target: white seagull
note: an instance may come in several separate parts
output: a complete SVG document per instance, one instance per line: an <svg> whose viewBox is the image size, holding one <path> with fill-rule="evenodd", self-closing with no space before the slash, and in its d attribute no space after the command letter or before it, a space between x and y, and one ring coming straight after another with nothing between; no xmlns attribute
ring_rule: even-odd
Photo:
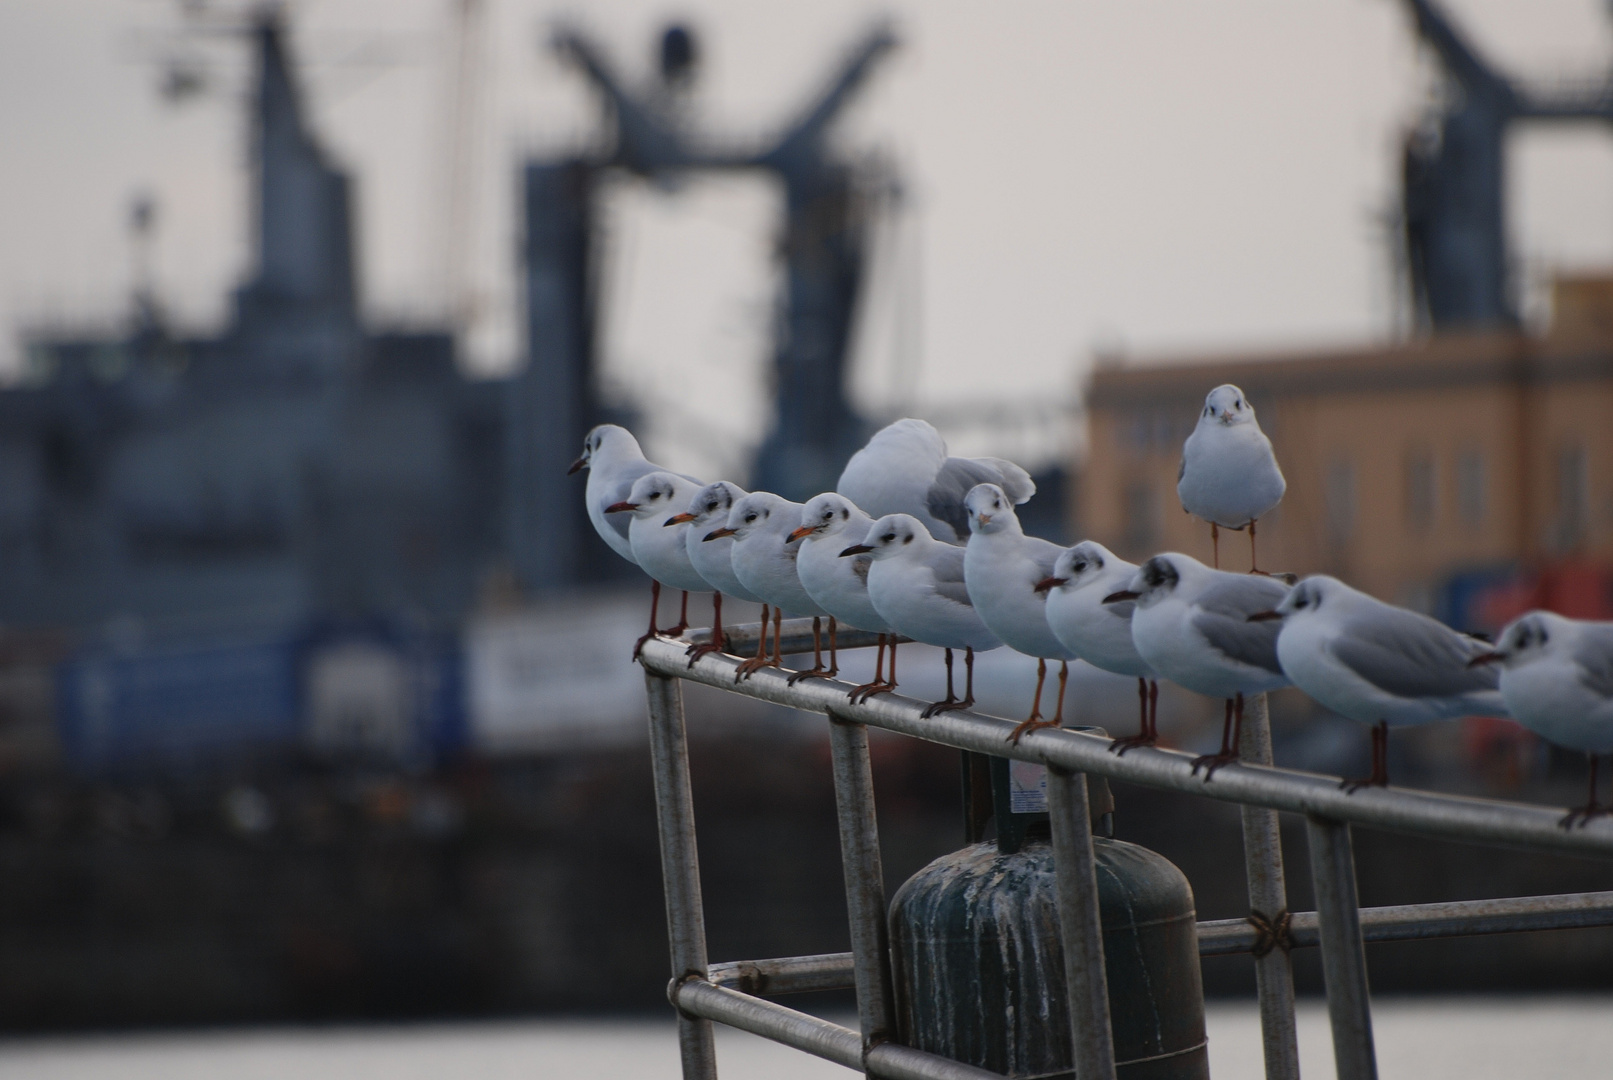
<svg viewBox="0 0 1613 1080"><path fill-rule="evenodd" d="M1284 583L1269 577L1237 574L1215 570L1182 553L1166 553L1152 557L1135 572L1127 588L1106 596L1105 603L1136 601L1130 628L1137 651L1158 674L1187 689L1227 701L1220 753L1196 759L1193 768L1205 767L1207 781L1220 766L1238 760L1244 698L1289 684L1276 655L1277 627L1263 621L1250 621L1250 615L1268 612L1288 591Z"/></svg>
<svg viewBox="0 0 1613 1080"><path fill-rule="evenodd" d="M743 586L734 573L731 560L732 537L724 537L708 542L704 539L708 531L725 526L733 503L748 493L743 489L724 480L707 485L695 493L686 511L667 520L666 527L689 524L682 534L690 560L696 571L714 591L714 614L711 638L708 642L692 646L688 651L690 666L706 653L723 651L724 643L722 616L722 602L724 594L747 602L761 603L761 599Z"/></svg>
<svg viewBox="0 0 1613 1080"><path fill-rule="evenodd" d="M707 542L733 536L731 564L741 584L764 602L763 623L758 654L740 665L735 676L736 682L768 664L765 652L768 605L773 609L774 654L771 666L781 666L779 632L783 614L815 616L815 669L821 668L821 653L818 647L818 622L825 613L802 588L795 568L800 545L787 540L800 521L801 505L769 492L752 492L733 503L726 526L705 534Z"/></svg>
<svg viewBox="0 0 1613 1080"><path fill-rule="evenodd" d="M1068 677L1068 661L1077 655L1054 634L1047 620L1046 597L1036 586L1052 574L1062 549L1054 543L1025 534L1010 501L998 485L987 483L973 487L964 499L971 533L965 550L964 571L968 593L978 614L991 632L1015 651L1038 659L1038 675L1032 711L1007 737L1016 744L1023 734L1036 728L1062 726L1062 711ZM1049 659L1061 662L1056 715L1051 721L1041 718L1040 703Z"/></svg>
<svg viewBox="0 0 1613 1080"><path fill-rule="evenodd" d="M973 707L972 678L973 652L994 649L1002 643L990 632L973 607L964 579L964 550L932 538L921 521L910 514L889 514L872 523L863 541L843 550L843 558L867 553L873 556L867 587L876 610L896 634L946 649L947 695L944 700L925 709L924 716ZM957 700L953 687L953 649L966 650L966 696ZM863 697L895 689L895 639L890 646L890 686L872 690Z"/></svg>
<svg viewBox="0 0 1613 1080"><path fill-rule="evenodd" d="M1596 794L1598 754L1613 754L1613 623L1576 620L1545 611L1532 611L1516 619L1503 629L1494 651L1477 658L1478 662L1500 663L1499 689L1513 718L1551 743L1585 753L1591 766L1587 804L1566 814L1561 823L1566 828L1613 811L1613 806L1598 805Z"/></svg>
<svg viewBox="0 0 1613 1080"><path fill-rule="evenodd" d="M1251 570L1255 570L1255 522L1278 505L1287 487L1268 438L1261 430L1252 407L1239 387L1227 383L1209 392L1195 428L1184 443L1177 490L1185 511L1211 523L1212 544L1218 566L1218 527L1240 530L1248 526L1251 543Z"/></svg>
<svg viewBox="0 0 1613 1080"><path fill-rule="evenodd" d="M1255 620L1281 620L1277 651L1283 670L1296 686L1327 708L1352 719L1373 725L1372 775L1362 780L1346 780L1340 785L1351 792L1363 786L1387 786L1387 728L1405 726L1469 715L1508 716L1495 671L1476 662L1490 651L1487 643L1460 633L1425 615L1384 603L1327 575L1315 575L1300 581L1272 611L1254 615Z"/></svg>
<svg viewBox="0 0 1613 1080"><path fill-rule="evenodd" d="M1024 468L999 458L964 459L948 456L945 442L933 426L922 420L904 417L881 429L847 462L835 489L874 518L902 512L917 518L934 539L963 545L970 534L964 500L970 489L980 483L997 483L1016 505L1035 495L1036 486Z"/></svg>
<svg viewBox="0 0 1613 1080"><path fill-rule="evenodd" d="M827 673L801 672L798 677L838 674L836 636L838 623L880 635L873 682L854 688L849 695L852 699L886 685L882 676L888 624L878 613L868 595L867 581L872 559L867 554L844 558L839 557L846 546L866 536L873 520L842 495L830 492L817 495L804 505L799 526L788 538L801 541L797 562L798 577L805 590L829 615L830 668Z"/></svg>
<svg viewBox="0 0 1613 1080"><path fill-rule="evenodd" d="M612 424L603 424L592 429L585 438L582 454L569 468L568 476L586 467L589 471L585 491L585 504L588 517L598 534L621 558L637 563L629 543L629 519L608 517L608 507L628 500L633 485L640 477L653 472L671 472L645 459L637 439L625 428ZM684 475L683 479L700 484L695 478Z"/></svg>
<svg viewBox="0 0 1613 1080"><path fill-rule="evenodd" d="M705 592L710 587L692 564L682 535L663 528L685 506L698 487L696 483L670 472L652 472L640 477L633 485L626 500L611 505L605 512L629 517L629 537L634 559L655 583L648 631L636 643L632 656L637 657L644 643L661 633L674 638L688 628L687 606L689 591ZM659 590L660 585L683 591L679 624L660 632L656 627Z"/></svg>
<svg viewBox="0 0 1613 1080"><path fill-rule="evenodd" d="M1119 755L1134 746L1154 744L1157 740L1157 676L1151 665L1138 652L1130 630L1135 601L1103 602L1108 595L1127 588L1139 567L1118 557L1096 541L1084 541L1061 553L1051 575L1038 583L1036 589L1047 593L1046 614L1048 625L1057 638L1078 657L1103 670L1137 678L1140 713L1139 735L1113 741L1111 749Z"/></svg>

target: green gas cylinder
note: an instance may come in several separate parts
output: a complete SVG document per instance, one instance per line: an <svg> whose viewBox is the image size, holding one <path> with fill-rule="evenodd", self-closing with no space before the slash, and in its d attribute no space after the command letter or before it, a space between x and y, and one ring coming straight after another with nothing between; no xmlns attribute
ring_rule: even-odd
<svg viewBox="0 0 1613 1080"><path fill-rule="evenodd" d="M891 945L899 1040L907 1045L1017 1078L1073 1077L1073 1057L1056 899L1054 869L1046 813L1009 811L1009 762L994 757L987 768L965 766L966 805L980 805L980 781L988 770L999 839L975 843L926 865L899 889L891 904ZM1139 846L1097 835L1093 838L1117 1075L1124 1080L1186 1080L1209 1076L1194 902L1186 877L1168 859ZM1109 797L1101 781L1094 783L1095 801ZM1104 806L1094 805L1094 820L1105 821ZM975 776L975 800L969 799L969 775Z"/></svg>

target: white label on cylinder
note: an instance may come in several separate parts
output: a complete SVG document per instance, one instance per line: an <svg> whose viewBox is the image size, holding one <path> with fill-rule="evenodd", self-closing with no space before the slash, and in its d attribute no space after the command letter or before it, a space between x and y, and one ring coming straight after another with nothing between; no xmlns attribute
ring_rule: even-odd
<svg viewBox="0 0 1613 1080"><path fill-rule="evenodd" d="M1048 811L1047 794L1047 771L1044 765L1011 759L1009 774L1010 810L1015 813L1043 813Z"/></svg>

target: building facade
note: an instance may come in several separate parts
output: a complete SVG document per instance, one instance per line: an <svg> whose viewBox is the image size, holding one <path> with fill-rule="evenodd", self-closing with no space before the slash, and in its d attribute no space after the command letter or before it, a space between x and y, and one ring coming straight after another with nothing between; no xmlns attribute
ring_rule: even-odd
<svg viewBox="0 0 1613 1080"><path fill-rule="evenodd" d="M1591 279L1558 283L1556 324L1545 337L1508 331L1442 335L1386 348L1278 356L1257 360L1186 362L1096 371L1088 393L1090 451L1083 472L1077 517L1087 534L1133 560L1166 549L1211 560L1210 527L1183 512L1175 490L1182 445L1210 388L1232 382L1244 390L1274 446L1289 485L1283 503L1258 525L1260 563L1264 569L1332 573L1377 596L1464 622L1489 622L1464 600L1478 582L1500 582L1568 567L1613 563L1613 284ZM1247 537L1223 531L1220 548L1223 568L1248 568ZM1579 597L1586 612L1606 608L1606 596ZM1591 574L1574 580L1602 583L1606 575Z"/></svg>

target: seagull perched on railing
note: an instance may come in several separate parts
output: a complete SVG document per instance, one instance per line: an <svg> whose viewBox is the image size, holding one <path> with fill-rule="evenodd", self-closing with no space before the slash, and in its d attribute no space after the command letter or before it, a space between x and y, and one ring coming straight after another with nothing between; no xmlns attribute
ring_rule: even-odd
<svg viewBox="0 0 1613 1080"><path fill-rule="evenodd" d="M896 633L946 650L947 696L924 710L923 717L973 706L972 677L974 652L994 649L1002 643L990 632L974 608L964 580L964 550L934 539L915 516L891 513L874 522L862 542L843 549L842 556L848 558L866 553L874 556L868 579L868 593L879 614ZM953 681L953 649L965 649L966 693L961 701L955 695ZM864 696L895 690L895 639L890 648L890 686L867 691Z"/></svg>
<svg viewBox="0 0 1613 1080"><path fill-rule="evenodd" d="M1152 557L1134 574L1128 588L1106 596L1105 603L1136 601L1130 628L1137 651L1157 673L1185 688L1226 702L1222 744L1218 754L1202 756L1194 762L1194 770L1205 766L1207 781L1218 767L1238 760L1244 698L1289 684L1276 655L1277 627L1248 617L1270 610L1287 592L1287 586L1274 578L1217 571L1184 554L1167 553Z"/></svg>
<svg viewBox="0 0 1613 1080"><path fill-rule="evenodd" d="M633 656L637 657L645 642L661 633L675 637L688 628L688 596L690 591L705 592L710 586L691 563L682 534L668 532L664 526L685 506L698 487L697 483L668 472L652 472L642 476L633 484L627 499L606 508L606 513L629 517L629 537L634 559L655 583L648 631L635 644ZM683 591L679 624L659 632L656 626L660 585Z"/></svg>
<svg viewBox="0 0 1613 1080"><path fill-rule="evenodd" d="M633 484L641 477L651 472L672 472L646 459L636 438L625 428L612 424L603 424L592 429L585 438L582 454L568 469L568 476L586 467L589 471L585 492L586 512L597 533L621 557L636 564L629 538L629 519L606 516L609 506L628 500ZM703 482L686 475L673 473L698 486Z"/></svg>
<svg viewBox="0 0 1613 1080"><path fill-rule="evenodd" d="M1499 690L1513 718L1549 742L1585 753L1590 764L1587 804L1566 814L1561 823L1566 829L1593 817L1613 813L1613 806L1597 804L1596 786L1598 754L1613 754L1613 623L1581 621L1543 611L1531 611L1504 627L1494 650L1477 657L1472 663L1499 663Z"/></svg>
<svg viewBox="0 0 1613 1080"><path fill-rule="evenodd" d="M1314 575L1296 584L1273 610L1254 614L1253 621L1281 620L1277 651L1283 670L1294 684L1325 707L1349 718L1373 725L1372 773L1368 778L1344 781L1340 786L1351 792L1365 786L1387 786L1387 729L1468 715L1508 716L1495 671L1475 663L1490 651L1487 643L1456 631L1426 615L1384 603L1327 575Z"/></svg>
<svg viewBox="0 0 1613 1080"><path fill-rule="evenodd" d="M1046 616L1050 630L1078 657L1103 670L1138 678L1140 729L1137 736L1114 740L1110 748L1119 755L1134 746L1154 744L1157 740L1157 676L1151 665L1138 652L1130 630L1135 601L1103 602L1110 594L1126 589L1139 567L1119 558L1095 541L1084 541L1061 553L1051 575L1036 584L1036 589L1047 593Z"/></svg>
<svg viewBox="0 0 1613 1080"><path fill-rule="evenodd" d="M910 514L921 522L933 539L962 545L969 537L968 515L963 500L977 483L997 483L1015 504L1023 503L1036 493L1036 486L1024 468L999 458L964 459L948 456L945 442L931 423L906 417L884 427L848 461L835 488L874 519L896 513Z"/></svg>
<svg viewBox="0 0 1613 1080"><path fill-rule="evenodd" d="M971 489L965 500L971 534L965 549L964 570L968 592L977 613L990 631L1013 650L1038 659L1037 682L1031 712L1007 737L1016 744L1024 733L1042 727L1060 727L1068 676L1068 661L1076 656L1053 632L1048 623L1045 594L1037 590L1037 584L1051 575L1062 549L1052 542L1025 535L1010 500L999 486L985 482ZM1039 712L1049 659L1061 662L1055 718L1046 721Z"/></svg>
<svg viewBox="0 0 1613 1080"><path fill-rule="evenodd" d="M1251 572L1258 572L1255 545L1255 521L1275 508L1285 494L1286 484L1267 436L1261 430L1252 407L1239 387L1227 383L1209 392L1195 428L1184 443L1177 488L1184 510L1210 523L1214 561L1218 567L1219 526L1239 530L1248 527L1251 543Z"/></svg>
<svg viewBox="0 0 1613 1080"><path fill-rule="evenodd" d="M762 628L757 655L741 663L735 674L736 683L768 664L766 657L766 628L768 605L772 606L774 645L773 667L781 666L780 625L785 614L814 617L814 669L822 669L819 633L823 612L802 587L795 567L800 545L787 539L800 521L801 505L769 492L752 492L735 502L729 513L727 525L705 535L708 542L730 535L734 539L731 555L732 567L741 584L764 601Z"/></svg>
<svg viewBox="0 0 1613 1080"><path fill-rule="evenodd" d="M745 588L734 573L731 558L733 541L730 536L707 541L706 534L712 530L725 526L733 503L748 493L743 489L724 480L702 487L692 498L686 511L666 520L666 527L688 524L682 535L690 561L696 571L714 591L713 609L714 615L710 641L689 647L688 654L690 667L703 655L723 650L722 600L725 595L753 603L762 603L761 599Z"/></svg>
<svg viewBox="0 0 1613 1080"><path fill-rule="evenodd" d="M868 595L867 581L872 559L868 554L840 558L847 544L865 537L873 520L841 494L830 492L815 496L803 506L799 526L787 539L801 541L796 563L800 583L814 600L829 614L830 669L826 672L806 671L790 678L831 677L838 673L836 635L838 623L880 635L873 682L854 688L849 695L853 698L886 685L882 675L889 626L877 611Z"/></svg>

